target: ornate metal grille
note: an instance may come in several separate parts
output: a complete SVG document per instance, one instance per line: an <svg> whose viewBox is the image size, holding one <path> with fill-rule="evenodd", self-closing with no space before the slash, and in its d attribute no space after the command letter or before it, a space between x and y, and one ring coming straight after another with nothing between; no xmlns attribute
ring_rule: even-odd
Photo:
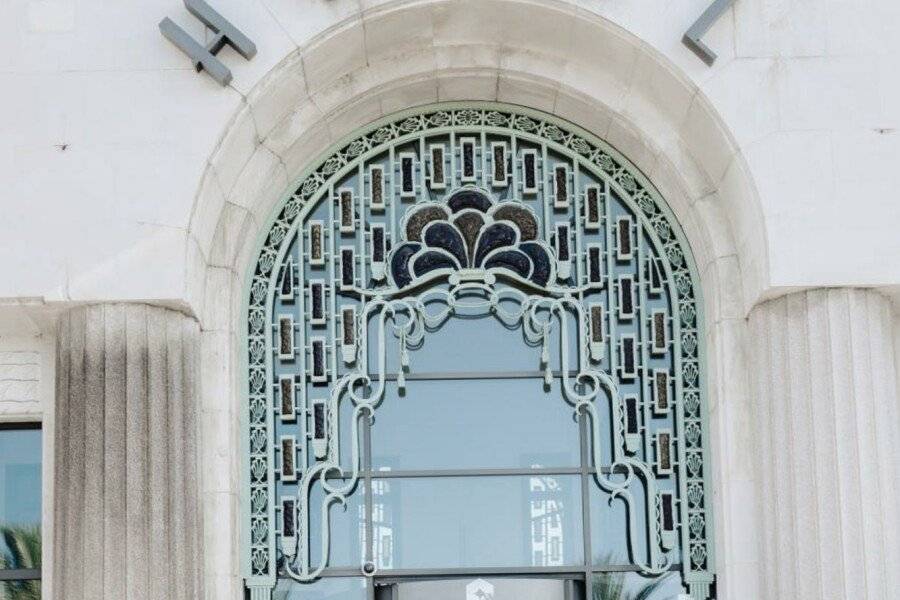
<svg viewBox="0 0 900 600"><path fill-rule="evenodd" d="M328 565L330 507L360 493L369 420L383 401L388 380L402 389L416 372L415 353L447 321L461 315L488 314L524 335L523 343L540 348L539 368L547 386L554 382L584 425L591 480L610 500L627 505L627 541L632 569L650 577L678 568L685 589L697 600L714 597L714 573L705 432L704 357L698 279L684 235L657 193L623 157L588 133L535 111L498 105L447 105L419 109L379 122L337 149L302 178L295 192L286 199L266 238L250 281L247 338L246 582L254 599L269 598L277 578L314 581ZM377 567L368 552L359 565L364 575L373 575ZM323 525L316 539L311 539L311 516L320 516ZM371 539L374 525L370 513L364 536ZM349 423L338 417L342 407L349 407ZM323 489L314 499L309 491L314 483Z"/></svg>

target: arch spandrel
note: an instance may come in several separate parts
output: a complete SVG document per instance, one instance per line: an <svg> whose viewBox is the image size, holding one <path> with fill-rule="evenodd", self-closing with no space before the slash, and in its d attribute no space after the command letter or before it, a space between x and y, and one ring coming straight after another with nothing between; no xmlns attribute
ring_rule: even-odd
<svg viewBox="0 0 900 600"><path fill-rule="evenodd" d="M667 206L640 173L606 144L573 126L532 110L493 104L458 104L418 108L377 122L315 164L284 203L260 251L249 288L247 333L248 497L246 567L250 589L270 589L278 576L306 582L320 577L327 564L327 527L322 527L321 556L312 556L309 534L310 511L320 511L327 523L328 503L345 501L359 482L360 454L358 444L342 449L338 435L340 403L353 407L350 440L359 440L359 423L376 410L389 377L400 386L415 367L415 347L429 343L425 332L461 311L482 310L523 331L526 340L542 348L540 365L546 385L559 378L564 399L589 422L595 485L628 506L629 565L637 572L656 577L679 562L684 584L695 598L709 598L714 569L708 463L704 449L705 407L702 319L699 283L691 252ZM327 483L327 473L340 468L353 475L341 486ZM319 481L326 499L313 507L308 492ZM636 506L630 485L641 485L641 506ZM608 432L599 427L602 412L608 413ZM562 348L551 356L550 343Z"/></svg>

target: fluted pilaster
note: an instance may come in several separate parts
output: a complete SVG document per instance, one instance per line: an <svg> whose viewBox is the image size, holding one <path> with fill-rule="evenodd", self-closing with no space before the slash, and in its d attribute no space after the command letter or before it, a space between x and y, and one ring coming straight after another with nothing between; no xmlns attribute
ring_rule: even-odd
<svg viewBox="0 0 900 600"><path fill-rule="evenodd" d="M762 487L762 513L765 598L782 599L810 598L842 600L846 598L895 599L900 588L900 438L890 302L875 291L836 289L795 293L757 306L749 316L753 343L753 385Z"/></svg>
<svg viewBox="0 0 900 600"><path fill-rule="evenodd" d="M197 379L199 331L196 321L174 311L151 306L115 304L73 308L61 317L58 332L56 378L54 597L60 600L193 600L201 597L200 515L197 464L198 383Z"/></svg>

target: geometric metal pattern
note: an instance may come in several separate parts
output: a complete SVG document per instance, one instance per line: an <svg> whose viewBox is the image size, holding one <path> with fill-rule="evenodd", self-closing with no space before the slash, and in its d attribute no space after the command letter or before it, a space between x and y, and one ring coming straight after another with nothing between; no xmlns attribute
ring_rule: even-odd
<svg viewBox="0 0 900 600"><path fill-rule="evenodd" d="M534 111L497 104L454 104L419 108L381 121L340 146L306 173L281 208L262 246L249 286L247 314L247 457L245 471L246 583L254 599L268 598L278 577L311 582L328 566L330 504L348 502L362 472L361 427L379 408L388 378L402 388L415 367L415 350L448 320L462 314L489 314L524 333L525 342L541 348L540 365L547 385L557 380L575 415L586 419L595 485L628 508L626 526L630 561L636 570L650 577L668 571L677 557L684 586L695 600L713 598L714 564L706 435L705 365L699 281L687 243L669 209L640 173L606 144L571 125ZM322 515L321 539L311 540L310 514ZM349 425L339 423L339 405L354 407ZM326 493L314 501L309 490L316 481ZM361 572L372 576L375 564L364 562Z"/></svg>

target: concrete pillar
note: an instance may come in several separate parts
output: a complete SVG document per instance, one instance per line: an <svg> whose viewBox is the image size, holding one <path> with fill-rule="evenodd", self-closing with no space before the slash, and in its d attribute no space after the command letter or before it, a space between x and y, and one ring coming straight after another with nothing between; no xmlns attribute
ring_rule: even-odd
<svg viewBox="0 0 900 600"><path fill-rule="evenodd" d="M765 570L765 598L782 599L808 598L841 600L845 598L895 599L900 588L900 447L897 388L889 301L876 291L833 289L796 293L761 304L750 313L753 371L752 380L758 440L747 451L757 451L762 485L761 535Z"/></svg>
<svg viewBox="0 0 900 600"><path fill-rule="evenodd" d="M73 308L60 318L57 340L54 521L54 598L61 600L157 600L202 598L198 458L198 362L199 328L196 321L172 310L144 305L109 304Z"/></svg>

